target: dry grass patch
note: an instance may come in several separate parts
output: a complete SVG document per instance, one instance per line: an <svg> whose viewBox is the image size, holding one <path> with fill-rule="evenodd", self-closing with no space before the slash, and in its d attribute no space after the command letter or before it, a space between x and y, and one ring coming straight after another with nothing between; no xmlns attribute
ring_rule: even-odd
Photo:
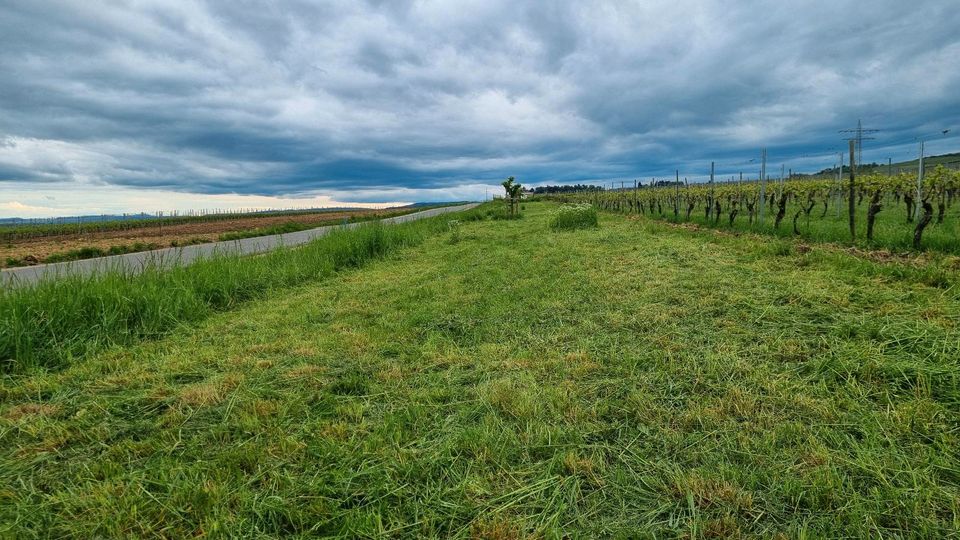
<svg viewBox="0 0 960 540"><path fill-rule="evenodd" d="M569 373L576 377L582 377L601 368L601 364L595 361L587 352L578 351L568 353L563 356L563 362L567 368Z"/></svg>
<svg viewBox="0 0 960 540"><path fill-rule="evenodd" d="M715 478L706 478L695 472L691 472L674 480L674 483L670 486L671 494L675 499L686 500L690 496L696 506L702 509L718 506L726 506L749 512L753 507L753 498L752 494L726 480Z"/></svg>
<svg viewBox="0 0 960 540"><path fill-rule="evenodd" d="M508 518L502 517L488 519L482 519L475 522L471 525L470 538L477 540L519 540L523 539L534 538L533 536L523 534L523 530L521 526Z"/></svg>
<svg viewBox="0 0 960 540"><path fill-rule="evenodd" d="M539 409L538 401L534 388L510 379L497 379L487 384L481 391L486 402L495 410L507 417L517 419L527 419L535 417Z"/></svg>
<svg viewBox="0 0 960 540"><path fill-rule="evenodd" d="M384 382L394 382L402 380L406 377L405 369L398 365L391 365L377 372L377 378Z"/></svg>
<svg viewBox="0 0 960 540"><path fill-rule="evenodd" d="M320 430L320 435L326 438L342 441L350 438L350 433L354 430L350 425L342 421L336 421L338 422L325 423Z"/></svg>
<svg viewBox="0 0 960 540"><path fill-rule="evenodd" d="M199 383L185 387L179 394L178 401L180 405L192 408L218 405L232 391L236 389L244 381L244 376L240 374L229 374L216 380Z"/></svg>
<svg viewBox="0 0 960 540"><path fill-rule="evenodd" d="M312 364L299 364L286 371L284 375L287 378L293 380L298 380L309 379L316 380L328 370L324 367Z"/></svg>
<svg viewBox="0 0 960 540"><path fill-rule="evenodd" d="M18 421L25 418L36 417L49 417L53 416L59 412L60 408L56 405L45 403L22 403L24 404L15 405L7 409L3 414L3 418L12 421Z"/></svg>

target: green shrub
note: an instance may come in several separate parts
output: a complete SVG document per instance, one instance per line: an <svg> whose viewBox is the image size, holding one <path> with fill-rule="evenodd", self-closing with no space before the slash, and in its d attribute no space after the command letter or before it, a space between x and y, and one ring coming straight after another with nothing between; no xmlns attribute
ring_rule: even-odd
<svg viewBox="0 0 960 540"><path fill-rule="evenodd" d="M99 247L92 246L88 246L72 250L52 254L44 258L44 263L51 263L64 262L105 256L108 254Z"/></svg>
<svg viewBox="0 0 960 540"><path fill-rule="evenodd" d="M555 230L571 230L598 227L598 218L597 211L589 204L570 204L559 207L553 214L550 220L550 227Z"/></svg>
<svg viewBox="0 0 960 540"><path fill-rule="evenodd" d="M136 242L131 245L125 244L115 245L105 249L94 246L87 246L72 250L61 252L51 254L43 259L42 263L55 263L75 261L79 260L146 251L149 251L161 247L157 244L153 243Z"/></svg>
<svg viewBox="0 0 960 540"><path fill-rule="evenodd" d="M449 220L448 223L448 227L451 232L450 238L448 240L448 244L458 244L461 238L459 229L460 221L458 220Z"/></svg>
<svg viewBox="0 0 960 540"><path fill-rule="evenodd" d="M212 242L208 239L203 237L192 237L185 240L179 240L175 239L170 242L171 247L183 247Z"/></svg>

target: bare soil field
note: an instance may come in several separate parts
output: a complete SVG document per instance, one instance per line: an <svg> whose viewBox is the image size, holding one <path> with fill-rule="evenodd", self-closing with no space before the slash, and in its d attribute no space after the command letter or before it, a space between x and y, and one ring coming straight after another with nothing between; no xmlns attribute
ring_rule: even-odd
<svg viewBox="0 0 960 540"><path fill-rule="evenodd" d="M292 222L300 224L318 226L337 223L348 218L363 218L367 219L387 217L412 211L408 206L399 208L319 212L307 214L285 214L242 217L230 219L158 226L154 224L136 229L94 232L90 231L74 234L13 240L0 244L0 268L9 266L8 259L20 260L26 263L42 263L48 256L82 248L94 247L106 250L114 246L139 244L152 245L156 248L193 243L218 241L220 234L270 227Z"/></svg>

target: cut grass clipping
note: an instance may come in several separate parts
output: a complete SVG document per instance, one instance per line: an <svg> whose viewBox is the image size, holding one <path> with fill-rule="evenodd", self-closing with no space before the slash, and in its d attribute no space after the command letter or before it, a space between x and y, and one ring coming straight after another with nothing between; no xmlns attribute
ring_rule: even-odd
<svg viewBox="0 0 960 540"><path fill-rule="evenodd" d="M218 256L183 268L166 271L149 268L137 276L118 272L94 277L68 277L30 287L0 290L0 371L7 373L40 368L59 368L106 346L131 343L139 339L166 333L180 324L202 319L212 312L224 310L276 288L294 285L328 276L340 268L360 266L368 260L380 257L401 247L418 244L430 235L448 230L449 216L440 216L397 225L372 224L349 230L338 230L298 249L282 249L257 257ZM468 213L458 215L462 219L473 219Z"/></svg>
<svg viewBox="0 0 960 540"><path fill-rule="evenodd" d="M598 227L598 217L596 209L590 204L567 204L559 207L553 214L550 220L550 227L554 230L572 230Z"/></svg>

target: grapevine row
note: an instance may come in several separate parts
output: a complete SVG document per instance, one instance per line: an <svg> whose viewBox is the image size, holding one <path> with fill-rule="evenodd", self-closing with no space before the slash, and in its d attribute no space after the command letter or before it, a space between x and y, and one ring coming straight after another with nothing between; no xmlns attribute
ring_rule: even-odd
<svg viewBox="0 0 960 540"><path fill-rule="evenodd" d="M779 182L775 180L722 183L677 184L629 189L557 194L538 197L565 202L589 202L604 210L664 217L679 221L689 221L701 214L707 224L732 226L744 219L750 227L772 224L775 231L792 224L794 234L802 234L799 222L802 218L807 225L812 218L826 218L831 210L846 214L849 203L848 179L796 178ZM854 206L862 214L861 208L866 206L866 241L874 242L876 220L881 211L898 212L906 231L912 232L911 245L920 250L923 232L931 223L943 224L960 191L960 172L939 166L925 175L917 197L917 176L909 173L890 175L871 173L854 177Z"/></svg>

